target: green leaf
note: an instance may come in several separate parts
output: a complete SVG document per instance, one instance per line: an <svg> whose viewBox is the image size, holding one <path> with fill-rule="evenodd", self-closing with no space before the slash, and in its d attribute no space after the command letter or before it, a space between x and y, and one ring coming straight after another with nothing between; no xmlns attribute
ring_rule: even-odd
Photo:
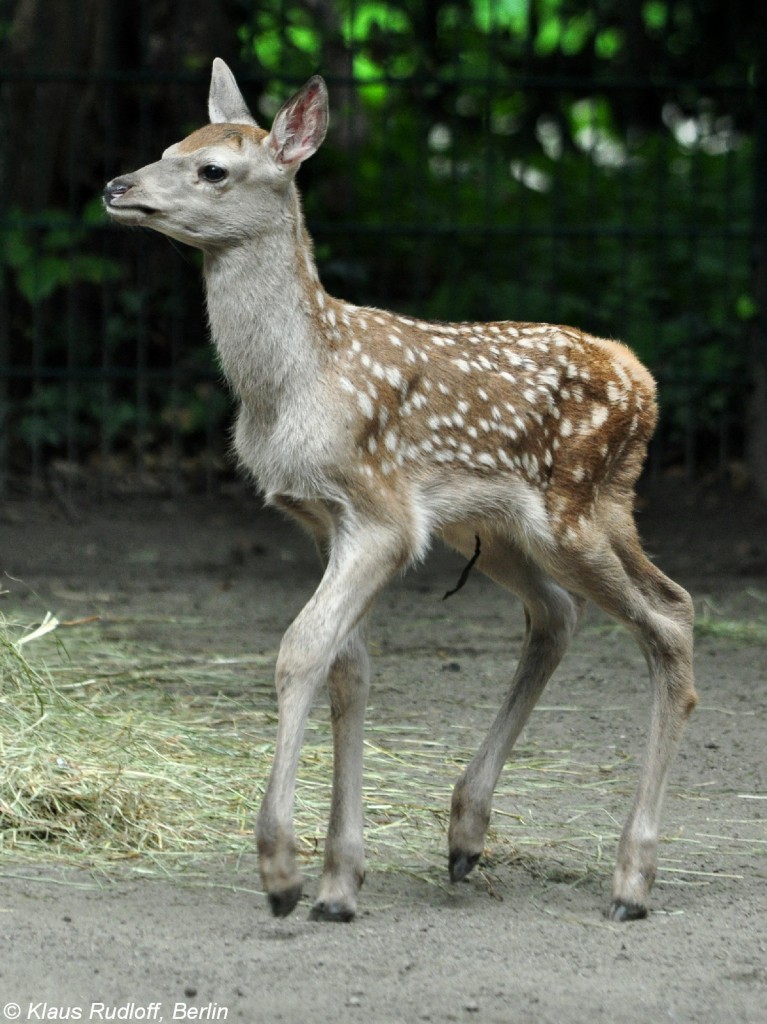
<svg viewBox="0 0 767 1024"><path fill-rule="evenodd" d="M289 26L286 32L286 36L293 46L309 57L314 65L319 61L321 47L319 34L314 30L308 27L302 26Z"/></svg>
<svg viewBox="0 0 767 1024"><path fill-rule="evenodd" d="M570 19L564 28L561 35L561 48L563 53L568 56L572 56L581 52L584 48L593 31L594 25L594 17L591 11Z"/></svg>
<svg viewBox="0 0 767 1024"><path fill-rule="evenodd" d="M606 28L597 33L594 42L594 49L596 54L600 59L609 61L615 58L622 48L623 44L623 34L618 28Z"/></svg>
<svg viewBox="0 0 767 1024"><path fill-rule="evenodd" d="M737 298L735 304L736 315L743 320L750 320L754 318L758 311L758 307L752 295L745 293L741 293Z"/></svg>
<svg viewBox="0 0 767 1024"><path fill-rule="evenodd" d="M652 30L659 31L665 28L668 20L668 5L662 0L651 0L643 5L642 14L647 27Z"/></svg>
<svg viewBox="0 0 767 1024"><path fill-rule="evenodd" d="M473 14L475 23L482 32L487 33L502 28L506 28L517 34L522 35L526 33L529 15L530 0L473 0Z"/></svg>
<svg viewBox="0 0 767 1024"><path fill-rule="evenodd" d="M16 278L17 287L25 299L33 305L48 298L56 289L70 280L70 269L68 260L53 256L43 256L22 267L18 272Z"/></svg>
<svg viewBox="0 0 767 1024"><path fill-rule="evenodd" d="M4 246L2 252L2 262L15 269L19 269L29 265L34 257L34 250L27 240L21 229L11 229L6 233Z"/></svg>
<svg viewBox="0 0 767 1024"><path fill-rule="evenodd" d="M540 56L549 56L556 50L560 42L562 25L558 17L550 17L542 23L535 41L535 51Z"/></svg>

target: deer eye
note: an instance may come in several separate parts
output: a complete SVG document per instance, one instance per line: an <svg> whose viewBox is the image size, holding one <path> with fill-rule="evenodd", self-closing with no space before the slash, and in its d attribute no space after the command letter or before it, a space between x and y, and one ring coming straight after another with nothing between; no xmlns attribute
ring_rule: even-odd
<svg viewBox="0 0 767 1024"><path fill-rule="evenodd" d="M227 176L227 171L223 168L216 165L205 165L200 169L199 174L200 177L209 182L213 182L215 183L223 181Z"/></svg>

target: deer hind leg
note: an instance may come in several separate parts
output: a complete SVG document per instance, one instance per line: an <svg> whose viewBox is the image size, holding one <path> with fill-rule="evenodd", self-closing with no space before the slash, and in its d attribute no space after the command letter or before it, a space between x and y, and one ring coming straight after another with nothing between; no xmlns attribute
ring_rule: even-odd
<svg viewBox="0 0 767 1024"><path fill-rule="evenodd" d="M364 700L348 698L354 683L367 680L358 642L350 639L381 587L407 562L410 552L407 538L379 524L347 523L333 533L325 574L317 590L285 634L277 660L276 685L278 700L278 723L273 764L257 821L256 831L260 874L274 915L285 916L293 910L301 895L301 877L296 865L293 814L297 770L303 737L311 705L321 683L332 676L337 709L344 709L335 719L361 731ZM345 770L354 771L362 736L342 743L341 761L336 778L338 794L346 785L351 796L335 799L334 835L331 839L331 872L326 871L328 879L336 873L336 864L359 864L356 850L345 853L345 844L354 828L345 824L346 807L356 799L355 794L360 783L341 776ZM334 903L335 913L319 916L345 917L340 904Z"/></svg>
<svg viewBox="0 0 767 1024"><path fill-rule="evenodd" d="M482 854L491 812L492 796L502 769L520 733L551 675L557 666L577 625L583 603L560 586L506 537L482 537L482 553L476 566L485 574L514 592L522 599L525 609L526 633L520 658L510 689L484 741L453 789L448 842L451 881L461 880L473 869ZM466 553L473 547L467 535L446 532L446 541Z"/></svg>
<svg viewBox="0 0 767 1024"><path fill-rule="evenodd" d="M657 850L661 811L668 776L686 720L697 702L693 679L693 606L688 593L668 578L645 557L638 540L632 517L613 510L606 528L586 532L558 558L559 578L564 584L585 595L631 630L646 658L650 674L652 697L649 735L637 792L619 842L609 915L614 920L629 920L646 916L657 865Z"/></svg>

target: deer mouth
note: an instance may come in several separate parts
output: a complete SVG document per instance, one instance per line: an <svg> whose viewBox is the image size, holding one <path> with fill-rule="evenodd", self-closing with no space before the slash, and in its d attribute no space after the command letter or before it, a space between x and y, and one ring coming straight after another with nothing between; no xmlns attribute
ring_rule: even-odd
<svg viewBox="0 0 767 1024"><path fill-rule="evenodd" d="M116 203L112 200L105 198L104 203L105 210L113 220L128 224L137 224L142 223L161 211L146 204L134 203Z"/></svg>
<svg viewBox="0 0 767 1024"><path fill-rule="evenodd" d="M144 216L150 216L159 212L159 210L144 204L125 204L115 205L114 203L106 202L105 207L110 214L116 215L120 215L124 213L131 214L137 213Z"/></svg>

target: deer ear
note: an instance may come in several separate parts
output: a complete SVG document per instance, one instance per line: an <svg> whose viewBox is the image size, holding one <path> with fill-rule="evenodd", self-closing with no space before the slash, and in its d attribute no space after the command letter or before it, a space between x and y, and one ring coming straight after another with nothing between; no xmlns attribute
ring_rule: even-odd
<svg viewBox="0 0 767 1024"><path fill-rule="evenodd" d="M325 138L329 119L327 90L324 80L319 76L314 76L282 106L275 117L270 134L264 141L271 150L277 162L290 171L295 171L302 162L314 154Z"/></svg>
<svg viewBox="0 0 767 1024"><path fill-rule="evenodd" d="M219 58L215 58L213 62L208 104L210 123L230 123L256 125L256 121L252 116L238 87L233 74L225 62Z"/></svg>

